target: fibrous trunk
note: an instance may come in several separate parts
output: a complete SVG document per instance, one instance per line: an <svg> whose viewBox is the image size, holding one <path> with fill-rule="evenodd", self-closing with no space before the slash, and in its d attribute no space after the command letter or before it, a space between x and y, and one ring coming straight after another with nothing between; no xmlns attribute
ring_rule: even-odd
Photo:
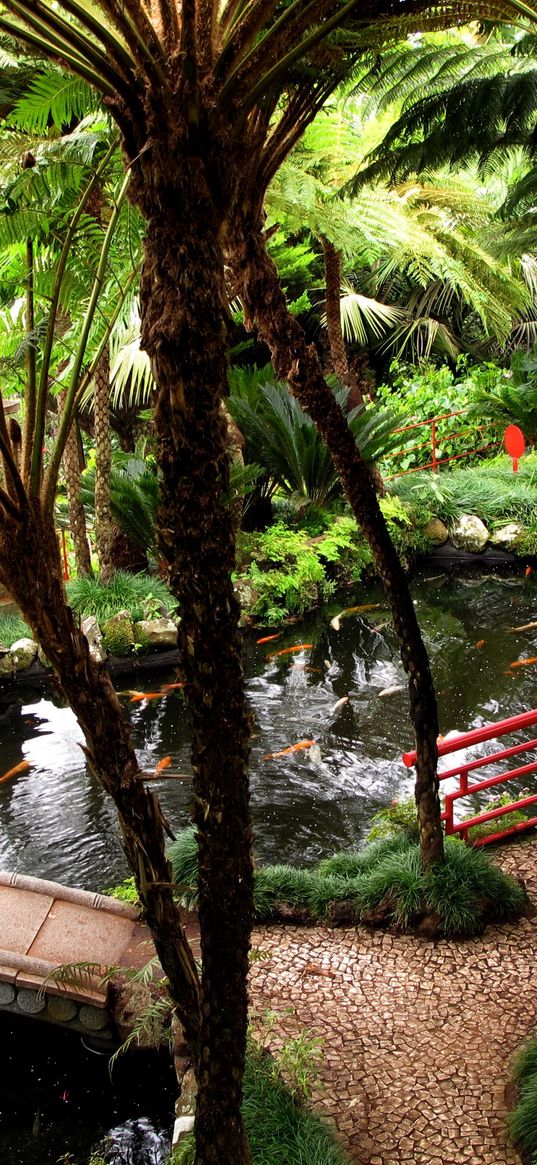
<svg viewBox="0 0 537 1165"><path fill-rule="evenodd" d="M219 224L194 156L178 178L176 188L168 184L169 158L160 177L153 151L151 181L158 186L158 205L154 214L146 182L138 203L148 223L141 294L142 343L149 353L157 386L156 421L162 492L160 552L167 566L169 584L180 605L180 642L192 728L192 764L195 822L197 827L202 978L201 1022L196 1121L196 1162L200 1165L243 1165L250 1160L240 1112L247 1023L247 980L253 881L248 790L249 718L246 710L237 605L231 578L235 557L232 516L225 497L229 481L226 423L220 406L227 391L227 365L225 348L223 260L219 240Z"/></svg>
<svg viewBox="0 0 537 1165"><path fill-rule="evenodd" d="M229 256L245 307L245 315L256 322L260 337L269 347L277 377L287 380L302 407L310 414L330 451L354 515L368 542L391 608L404 667L408 675L411 716L415 732L417 753L415 794L418 812L422 861L426 869L443 858L443 840L436 768L438 724L436 699L428 660L405 575L387 529L370 475L341 410L324 379L315 347L308 345L300 324L288 311L275 266L267 252L262 233L253 223L235 223L229 234Z"/></svg>
<svg viewBox="0 0 537 1165"><path fill-rule="evenodd" d="M157 797L144 784L120 704L106 670L90 658L87 640L75 622L65 595L58 546L51 518L43 513L38 498L28 502L18 518L4 515L0 535L0 579L8 588L53 667L61 689L77 718L85 736L85 754L92 773L103 785L116 805L123 846L132 872L160 961L170 985L170 990L191 1049L197 1049L199 1034L199 999L196 967L181 925L172 890L172 871L165 854L163 820Z"/></svg>
<svg viewBox="0 0 537 1165"><path fill-rule="evenodd" d="M349 389L348 404L349 410L357 407L363 410L365 406L364 398L358 380L349 364L341 322L341 263L339 253L335 246L323 235L321 239L323 249L325 268L326 302L325 300L327 331L334 372L342 384Z"/></svg>
<svg viewBox="0 0 537 1165"><path fill-rule="evenodd" d="M81 498L81 464L78 429L76 419L73 419L65 445L63 460L68 506L69 524L74 546L77 570L78 576L90 576L92 572L91 558L86 526L85 514ZM60 403L66 398L64 390Z"/></svg>
<svg viewBox="0 0 537 1165"><path fill-rule="evenodd" d="M107 350L103 355L96 370L94 380L95 464L95 532L96 546L99 563L99 576L102 583L110 582L115 572L115 566L113 548L115 531L111 511L110 483L111 475L111 452L109 406L110 387L109 382L109 355Z"/></svg>

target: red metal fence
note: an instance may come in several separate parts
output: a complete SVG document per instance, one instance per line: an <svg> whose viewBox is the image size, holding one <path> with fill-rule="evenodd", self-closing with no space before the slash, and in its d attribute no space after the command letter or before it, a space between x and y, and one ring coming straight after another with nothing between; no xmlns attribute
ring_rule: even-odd
<svg viewBox="0 0 537 1165"><path fill-rule="evenodd" d="M475 426L454 431L446 427L444 423L453 417L465 415L465 410L459 410L398 428L393 432L403 434L415 430L422 430L424 439L411 445L406 444L400 449L389 454L391 458L403 457L413 453L421 459L423 449L428 451L430 459L412 468L388 475L386 480L411 473L432 469L435 473L440 466L459 459L478 454L482 454L502 444L499 440L489 441L485 444L467 449L463 452L449 454L445 453L445 444L469 435L474 441L476 432ZM476 430L481 434L482 430Z"/></svg>
<svg viewBox="0 0 537 1165"><path fill-rule="evenodd" d="M537 725L537 708L525 713L454 736L439 743L438 748L439 758L464 749L464 757L453 768L439 774L440 783L449 779L458 779L458 788L445 794L445 809L442 815L447 835L459 835L467 843L469 830L474 826L496 821L501 826L502 816L537 804L537 793L524 796L505 805L479 814L457 823L454 817L455 803L462 798L494 788L537 772L537 759L470 784L468 775L493 764L508 760L521 754L537 750L537 739L522 742L473 760L467 758L467 750L473 746ZM504 829L498 829L472 842L477 847L537 825L537 816L530 816L524 821ZM416 760L416 751L404 753L402 760L407 767L413 767Z"/></svg>

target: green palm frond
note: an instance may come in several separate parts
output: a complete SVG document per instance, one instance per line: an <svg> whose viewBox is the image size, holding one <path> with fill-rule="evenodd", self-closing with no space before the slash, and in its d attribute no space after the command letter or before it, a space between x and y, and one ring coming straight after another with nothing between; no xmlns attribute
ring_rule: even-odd
<svg viewBox="0 0 537 1165"><path fill-rule="evenodd" d="M16 102L14 108L7 118L7 124L24 129L28 132L43 134L51 122L59 130L71 125L74 119L80 120L95 110L96 100L95 93L85 81L68 74L57 66L49 65L32 78L25 92Z"/></svg>
<svg viewBox="0 0 537 1165"><path fill-rule="evenodd" d="M347 284L342 284L342 291L340 303L343 334L347 342L366 347L370 342L382 339L387 332L399 324L405 316L405 312L399 307L382 303L377 300L359 293ZM322 312L321 323L326 327L326 312Z"/></svg>

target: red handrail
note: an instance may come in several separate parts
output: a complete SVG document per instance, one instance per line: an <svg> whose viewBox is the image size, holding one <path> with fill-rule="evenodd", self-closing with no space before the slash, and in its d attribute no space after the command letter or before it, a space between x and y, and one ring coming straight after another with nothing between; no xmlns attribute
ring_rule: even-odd
<svg viewBox="0 0 537 1165"><path fill-rule="evenodd" d="M537 804L537 793L526 796L458 823L454 819L455 802L470 795L537 771L537 760L529 762L507 771L469 785L469 774L490 764L509 759L523 752L537 750L537 739L534 738L473 760L466 759L448 771L438 774L439 782L456 777L460 778L458 788L445 794L445 809L441 816L445 823L447 835L458 834L464 841L468 841L468 831L474 826L498 819L513 811ZM537 708L527 712L453 736L448 740L438 739L438 756L444 756L486 742L537 724ZM492 832L472 843L479 846L537 825L537 817L532 817L506 829ZM416 761L416 750L404 754L402 759L406 767L412 767Z"/></svg>
<svg viewBox="0 0 537 1165"><path fill-rule="evenodd" d="M453 417L466 414L467 409L461 409L397 428L393 432L403 434L419 428L429 427L431 431L429 439L394 451L389 455L393 458L402 457L430 446L431 450L431 460L424 464L393 474L386 475L386 480L405 475L430 469L436 472L441 465L476 454L484 453L499 445L500 441L493 441L481 446L469 449L461 453L441 456L442 437L439 433L439 424ZM454 432L450 432L445 435L447 439L451 440L462 437L472 432L471 428Z"/></svg>

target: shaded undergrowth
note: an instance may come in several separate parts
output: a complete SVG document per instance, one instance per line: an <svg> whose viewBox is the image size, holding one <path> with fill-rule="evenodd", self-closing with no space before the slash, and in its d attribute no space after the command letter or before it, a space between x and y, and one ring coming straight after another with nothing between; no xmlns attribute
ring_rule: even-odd
<svg viewBox="0 0 537 1165"><path fill-rule="evenodd" d="M422 872L418 845L404 833L369 845L361 851L342 853L325 860L310 871L283 865L266 866L255 870L254 909L256 922L280 921L350 925L360 922L381 925L393 924L402 930L433 936L464 937L480 933L489 922L504 922L521 914L527 906L526 892L517 881L504 873L481 851L470 848L456 838L446 838L445 862L430 872ZM197 902L197 860L194 828L182 831L169 850L175 877L185 904L194 909Z"/></svg>
<svg viewBox="0 0 537 1165"><path fill-rule="evenodd" d="M519 1052L514 1065L514 1078L518 1093L518 1101L515 1109L509 1119L511 1137L518 1148L525 1165L537 1165L537 1037L535 1037Z"/></svg>
<svg viewBox="0 0 537 1165"><path fill-rule="evenodd" d="M301 1104L294 1096L278 1074L273 1059L252 1043L248 1051L244 1081L244 1097L242 1109L253 1165L306 1165L349 1165L349 1160L328 1125ZM169 1165L192 1165L194 1158L194 1137L187 1137L174 1151Z"/></svg>

